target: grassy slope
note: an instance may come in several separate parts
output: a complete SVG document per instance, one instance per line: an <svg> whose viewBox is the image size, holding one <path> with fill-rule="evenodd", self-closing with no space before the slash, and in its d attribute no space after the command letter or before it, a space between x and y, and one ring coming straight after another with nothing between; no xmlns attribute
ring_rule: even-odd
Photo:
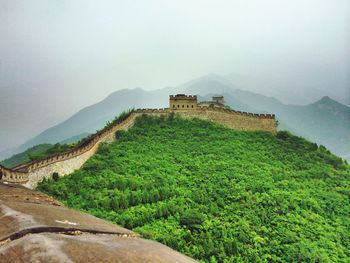
<svg viewBox="0 0 350 263"><path fill-rule="evenodd" d="M54 145L50 144L41 144L30 148L23 152L18 154L16 154L0 162L0 164L1 164L8 168L11 168L17 165L31 161L30 155L31 156L37 155L41 155L43 154Z"/></svg>
<svg viewBox="0 0 350 263"><path fill-rule="evenodd" d="M155 239L197 259L215 262L284 262L296 261L303 262L350 262L350 167L322 147L318 147L302 139L281 132L279 138L268 133L233 131L218 125L200 120L164 119L144 117L128 132L119 133L119 141L104 146L78 171L57 181L45 181L39 185L39 189L52 195L71 207L82 210L132 229L148 238Z"/></svg>
<svg viewBox="0 0 350 263"><path fill-rule="evenodd" d="M48 156L67 151L72 148L74 144L70 145L66 144L60 144L58 143L53 145L51 144L40 144L36 146L32 147L21 153L13 155L13 156L0 162L0 164L8 168L12 168L20 164L26 163L34 160L48 157Z"/></svg>
<svg viewBox="0 0 350 263"><path fill-rule="evenodd" d="M72 149L85 140L88 140L93 134L84 133L72 137L60 142L53 145L51 144L40 144L30 148L21 153L12 156L0 162L0 164L8 168L12 168L20 164L21 164L38 159L46 158L46 157L60 153L62 153ZM111 126L124 120L133 109L129 109L131 110L124 111L120 114L110 121L108 121L103 129Z"/></svg>

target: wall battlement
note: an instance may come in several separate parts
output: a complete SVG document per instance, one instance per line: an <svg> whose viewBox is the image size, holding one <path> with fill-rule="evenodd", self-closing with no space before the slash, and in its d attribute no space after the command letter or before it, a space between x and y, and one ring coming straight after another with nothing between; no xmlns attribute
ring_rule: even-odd
<svg viewBox="0 0 350 263"><path fill-rule="evenodd" d="M196 109L198 106L197 100L197 96L195 95L188 95L188 96L184 94L179 94L175 95L170 95L169 98L169 108L175 110L181 110Z"/></svg>
<svg viewBox="0 0 350 263"><path fill-rule="evenodd" d="M237 111L225 108L211 107L197 107L197 96L185 96L181 95L172 96L183 99L172 100L182 103L185 101L191 101L189 104L172 104L170 95L170 108L152 109L138 109L131 112L118 122L102 130L87 138L74 148L66 152L50 156L46 158L36 160L8 169L0 165L0 179L12 183L21 184L32 189L36 187L37 183L43 180L43 178L50 178L55 171L61 176L69 174L80 168L98 149L99 144L105 142L111 142L115 140L115 132L122 130L127 130L134 125L136 118L144 114L154 116L169 115L173 113L184 118L197 118L212 121L223 125L229 128L246 131L264 131L276 133L276 123L274 114L256 114L245 112ZM181 107L176 106L181 105Z"/></svg>
<svg viewBox="0 0 350 263"><path fill-rule="evenodd" d="M178 94L176 95L171 95L169 96L170 100L197 100L197 96L195 95L188 95L182 94Z"/></svg>

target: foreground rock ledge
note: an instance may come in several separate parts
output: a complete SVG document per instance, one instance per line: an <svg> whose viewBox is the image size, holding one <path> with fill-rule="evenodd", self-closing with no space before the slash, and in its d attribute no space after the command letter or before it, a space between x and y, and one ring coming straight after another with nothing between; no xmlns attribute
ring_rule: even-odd
<svg viewBox="0 0 350 263"><path fill-rule="evenodd" d="M18 186L0 183L0 262L128 262L195 262L194 260L175 251L157 242L143 239L137 236L134 232L87 214L66 208L50 196Z"/></svg>

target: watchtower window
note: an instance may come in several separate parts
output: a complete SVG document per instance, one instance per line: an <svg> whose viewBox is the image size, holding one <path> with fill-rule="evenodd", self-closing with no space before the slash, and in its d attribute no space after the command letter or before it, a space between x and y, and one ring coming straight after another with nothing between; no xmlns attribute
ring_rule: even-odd
<svg viewBox="0 0 350 263"><path fill-rule="evenodd" d="M189 108L189 105L187 105L187 108Z"/></svg>
<svg viewBox="0 0 350 263"><path fill-rule="evenodd" d="M179 109L180 106L181 105L177 105Z"/></svg>
<svg viewBox="0 0 350 263"><path fill-rule="evenodd" d="M195 106L191 105L191 109L192 108Z"/></svg>
<svg viewBox="0 0 350 263"><path fill-rule="evenodd" d="M184 105L182 105L182 108L184 108Z"/></svg>
<svg viewBox="0 0 350 263"><path fill-rule="evenodd" d="M175 105L173 105L173 108L175 108Z"/></svg>

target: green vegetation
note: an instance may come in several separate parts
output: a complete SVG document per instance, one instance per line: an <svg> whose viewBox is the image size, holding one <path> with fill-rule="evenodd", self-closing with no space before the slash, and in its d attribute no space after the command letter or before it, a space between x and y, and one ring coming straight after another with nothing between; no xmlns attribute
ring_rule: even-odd
<svg viewBox="0 0 350 263"><path fill-rule="evenodd" d="M35 160L47 157L47 156L67 151L73 147L75 145L60 144L58 143L54 145L50 144L42 144L32 147L21 153L14 155L11 157L2 161L1 162L2 165L8 168L11 168L23 163L29 162Z"/></svg>
<svg viewBox="0 0 350 263"><path fill-rule="evenodd" d="M136 110L133 108L125 111L123 111L111 121L107 121L106 125L105 125L104 129L107 128L113 127L113 126L122 122L133 112Z"/></svg>
<svg viewBox="0 0 350 263"><path fill-rule="evenodd" d="M0 162L0 164L8 168L12 168L18 165L32 161L45 158L49 156L68 151L72 149L79 144L83 144L88 142L93 138L95 134L84 133L79 135L78 135L65 140L60 143L53 144L40 144L30 148L23 152L12 156L11 157ZM104 129L109 128L125 120L135 109L129 109L131 110L124 111L116 117L111 121L108 121L102 130L97 131L97 133L100 132Z"/></svg>
<svg viewBox="0 0 350 263"><path fill-rule="evenodd" d="M46 180L39 185L38 189L52 195L67 205L132 229L147 238L157 240L179 251L197 259L209 262L350 262L350 167L345 161L333 155L325 148L285 132L279 132L277 136L263 132L248 132L234 131L213 123L196 119L184 120L172 116L168 118L155 118L143 116L129 132L118 132L118 140L110 145L102 144L98 152L78 171L69 176L54 180Z"/></svg>
<svg viewBox="0 0 350 263"><path fill-rule="evenodd" d="M59 174L56 172L55 171L52 175L52 179L55 181L57 181L59 178Z"/></svg>
<svg viewBox="0 0 350 263"><path fill-rule="evenodd" d="M90 136L91 136L91 134L86 132L84 133L83 133L76 135L64 140L59 142L61 144L76 144L82 141L86 138Z"/></svg>

